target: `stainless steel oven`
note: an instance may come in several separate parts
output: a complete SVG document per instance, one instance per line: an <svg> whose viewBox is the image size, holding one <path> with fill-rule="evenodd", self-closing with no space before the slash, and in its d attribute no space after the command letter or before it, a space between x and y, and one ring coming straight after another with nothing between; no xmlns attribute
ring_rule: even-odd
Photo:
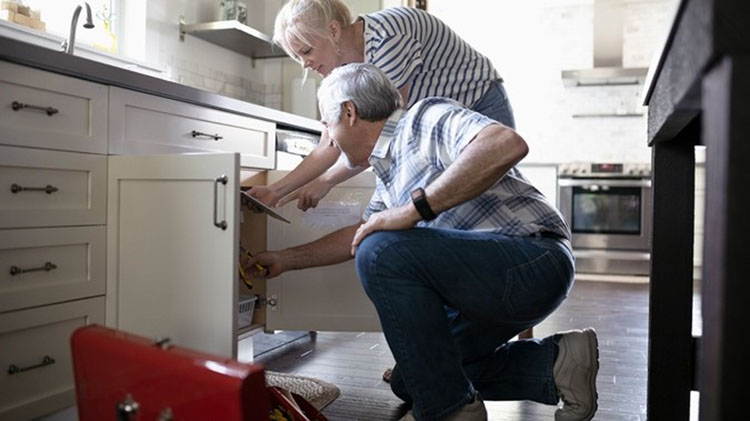
<svg viewBox="0 0 750 421"><path fill-rule="evenodd" d="M560 165L558 169L558 207L570 226L572 233L572 244L578 273L598 273L622 275L649 275L650 262L651 208L650 164L604 163L572 163Z"/></svg>

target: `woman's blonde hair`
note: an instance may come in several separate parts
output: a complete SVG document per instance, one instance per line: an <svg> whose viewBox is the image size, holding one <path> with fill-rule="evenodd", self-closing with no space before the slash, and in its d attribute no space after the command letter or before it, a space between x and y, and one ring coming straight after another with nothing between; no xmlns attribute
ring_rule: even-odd
<svg viewBox="0 0 750 421"><path fill-rule="evenodd" d="M329 22L336 20L344 29L352 23L351 13L347 5L339 0L289 0L278 13L275 20L273 41L282 47L287 54L302 65L302 60L290 47L288 40L294 38L311 47L314 38L324 38L333 41L329 29Z"/></svg>

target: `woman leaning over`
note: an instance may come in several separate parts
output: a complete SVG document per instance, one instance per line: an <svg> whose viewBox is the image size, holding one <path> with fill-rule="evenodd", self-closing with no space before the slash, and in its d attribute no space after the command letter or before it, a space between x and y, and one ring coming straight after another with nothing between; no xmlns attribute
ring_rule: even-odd
<svg viewBox="0 0 750 421"><path fill-rule="evenodd" d="M282 7L275 20L274 40L291 57L300 63L307 72L310 68L325 77L335 67L358 61L373 64L385 72L401 93L403 107L408 108L419 100L434 96L447 97L508 126L515 127L513 113L501 78L489 60L474 49L439 19L420 9L401 7L390 8L352 18L349 8L340 0L291 0ZM271 206L280 206L297 198L300 210L315 207L320 199L335 185L359 173L365 168L347 168L343 162L335 165L340 151L332 145L324 131L319 145L301 164L281 180L267 187L255 187L249 192Z"/></svg>

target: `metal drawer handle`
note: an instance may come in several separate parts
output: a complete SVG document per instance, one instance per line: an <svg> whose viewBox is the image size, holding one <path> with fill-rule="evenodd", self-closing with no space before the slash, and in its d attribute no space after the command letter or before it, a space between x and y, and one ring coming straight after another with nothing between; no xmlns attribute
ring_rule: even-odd
<svg viewBox="0 0 750 421"><path fill-rule="evenodd" d="M60 190L58 188L51 185L47 185L44 187L24 187L15 183L11 185L11 192L15 194L20 192L27 191L42 191L48 193L46 194L51 194Z"/></svg>
<svg viewBox="0 0 750 421"><path fill-rule="evenodd" d="M40 363L32 365L25 367L19 367L14 364L12 364L9 366L7 371L9 375L13 375L19 373L35 369L50 365L56 363L55 359L47 355L45 355Z"/></svg>
<svg viewBox="0 0 750 421"><path fill-rule="evenodd" d="M44 111L49 117L59 112L59 110L55 108L51 107L37 106L35 105L25 104L17 101L13 101L11 105L14 111L18 111L24 109L29 109L33 110Z"/></svg>
<svg viewBox="0 0 750 421"><path fill-rule="evenodd" d="M226 175L222 175L222 176L214 180L214 225L222 230L226 230L228 226L226 220L217 221L218 215L217 217L218 209L218 184L220 183L224 185L228 184L228 178Z"/></svg>
<svg viewBox="0 0 750 421"><path fill-rule="evenodd" d="M219 134L210 134L201 132L194 130L193 129L191 133L193 138L197 137L202 136L211 138L216 141L217 141L224 138L223 137L218 135Z"/></svg>
<svg viewBox="0 0 750 421"><path fill-rule="evenodd" d="M51 262L45 262L44 266L28 269L24 269L17 266L11 266L10 271L10 276L15 276L17 275L31 272L44 271L48 272L57 269L58 266Z"/></svg>

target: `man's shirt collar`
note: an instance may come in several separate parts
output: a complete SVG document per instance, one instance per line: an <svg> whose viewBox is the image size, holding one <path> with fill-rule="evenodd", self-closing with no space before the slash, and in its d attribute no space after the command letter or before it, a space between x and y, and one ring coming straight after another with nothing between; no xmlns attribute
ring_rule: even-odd
<svg viewBox="0 0 750 421"><path fill-rule="evenodd" d="M389 148L396 128L404 112L404 109L399 108L392 113L387 120L379 136L368 161L372 163L371 159L384 159L388 154Z"/></svg>

